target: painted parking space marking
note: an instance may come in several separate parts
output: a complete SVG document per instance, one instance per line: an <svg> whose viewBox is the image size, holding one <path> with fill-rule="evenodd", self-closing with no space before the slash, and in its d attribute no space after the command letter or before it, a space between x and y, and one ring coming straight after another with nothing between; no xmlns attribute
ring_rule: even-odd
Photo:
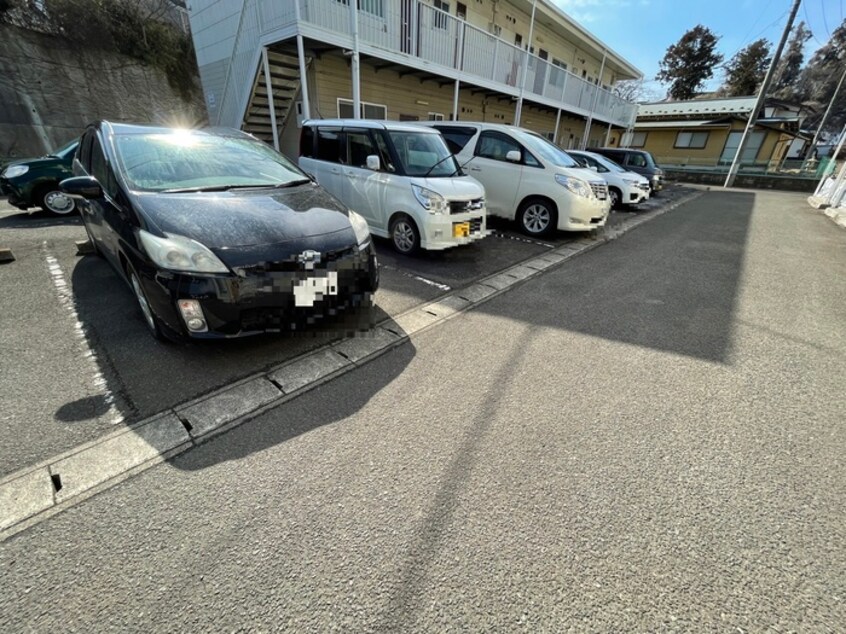
<svg viewBox="0 0 846 634"><path fill-rule="evenodd" d="M109 422L116 424L124 423L124 416L115 405L115 396L109 388L107 381L100 369L96 354L90 343L88 334L76 310L73 293L62 268L56 257L49 251L49 242L43 241L42 247L48 271L60 305L67 311L70 317L79 353L87 367L87 372L91 379L91 385L103 398L108 407Z"/></svg>
<svg viewBox="0 0 846 634"><path fill-rule="evenodd" d="M0 480L0 542L9 537L135 475L286 402L407 342L411 336L444 323L573 257L612 241L633 228L697 198L704 193L700 191L683 197L652 213L639 215L611 228L600 238L569 243L490 276L452 294L411 309L377 325L375 329L346 340L330 344L261 374L238 381L203 397L187 402L36 465L22 469Z"/></svg>
<svg viewBox="0 0 846 634"><path fill-rule="evenodd" d="M432 280L423 277L395 267L387 265L380 265L381 268L392 271L409 278L414 279L423 283L437 288L444 291L449 291L453 289L448 285Z"/></svg>

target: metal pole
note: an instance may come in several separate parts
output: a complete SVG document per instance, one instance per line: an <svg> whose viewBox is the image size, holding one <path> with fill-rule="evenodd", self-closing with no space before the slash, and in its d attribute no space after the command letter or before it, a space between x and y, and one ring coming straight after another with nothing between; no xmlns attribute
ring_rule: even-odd
<svg viewBox="0 0 846 634"><path fill-rule="evenodd" d="M360 79L360 69L358 23L358 13L357 0L349 0L351 26L353 41L353 48L351 61L354 119L361 119Z"/></svg>
<svg viewBox="0 0 846 634"><path fill-rule="evenodd" d="M561 109L559 108L557 112L555 127L553 138L553 144L557 144L558 132L560 123L561 113Z"/></svg>
<svg viewBox="0 0 846 634"><path fill-rule="evenodd" d="M765 102L766 96L783 49L792 27L793 22L799 7L801 0L794 0L789 17L780 41L758 94L754 107L750 113L748 121L725 182L723 187L732 187L740 166L740 160L752 129Z"/></svg>
<svg viewBox="0 0 846 634"><path fill-rule="evenodd" d="M818 142L819 137L827 121L833 106L846 77L846 67L835 90L831 100L816 131L815 135L812 141L810 149L807 156L812 156Z"/></svg>
<svg viewBox="0 0 846 634"><path fill-rule="evenodd" d="M454 90L453 107L453 120L457 122L459 118L458 109L459 96L460 86L460 80L455 80Z"/></svg>
<svg viewBox="0 0 846 634"><path fill-rule="evenodd" d="M537 0L533 0L532 10L528 40L524 62L522 66L522 78L520 84L520 90L515 115L515 126L519 126L522 112L523 96L525 89L525 84L527 79L528 63L530 55L529 51L532 47L534 25L536 12Z"/></svg>
<svg viewBox="0 0 846 634"><path fill-rule="evenodd" d="M310 108L306 62L304 51L304 47L302 35L297 34L297 45L299 60L302 101L302 111L304 120L310 118Z"/></svg>
<svg viewBox="0 0 846 634"><path fill-rule="evenodd" d="M604 144L605 148L609 146L610 138L612 130L612 125L613 124L609 123Z"/></svg>
<svg viewBox="0 0 846 634"><path fill-rule="evenodd" d="M273 96L273 90L268 59L267 46L262 47L262 59L265 78L265 82L267 94L274 148L279 151L278 131L277 126L276 115Z"/></svg>
<svg viewBox="0 0 846 634"><path fill-rule="evenodd" d="M592 119L593 119L592 115L589 115L586 122L585 128L581 142L580 149L584 150L588 145L588 139L590 131L592 124Z"/></svg>

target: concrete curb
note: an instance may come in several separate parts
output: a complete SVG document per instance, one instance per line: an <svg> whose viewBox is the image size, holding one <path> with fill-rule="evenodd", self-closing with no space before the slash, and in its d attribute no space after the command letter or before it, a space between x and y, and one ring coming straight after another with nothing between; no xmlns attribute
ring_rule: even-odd
<svg viewBox="0 0 846 634"><path fill-rule="evenodd" d="M0 479L0 542L75 504L112 487L128 478L246 422L338 376L363 365L408 341L410 337L460 315L574 257L618 238L631 230L705 194L699 190L664 207L633 216L615 227L607 228L601 236L580 239L528 259L428 303L411 309L378 324L368 332L327 345L264 372L241 379L211 393L176 406Z"/></svg>

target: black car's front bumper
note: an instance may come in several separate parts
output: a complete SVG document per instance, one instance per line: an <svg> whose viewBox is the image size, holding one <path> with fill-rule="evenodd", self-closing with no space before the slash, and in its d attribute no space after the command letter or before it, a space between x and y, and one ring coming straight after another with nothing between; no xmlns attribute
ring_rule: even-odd
<svg viewBox="0 0 846 634"><path fill-rule="evenodd" d="M11 185L7 179L0 177L0 195L8 197L7 203L20 209L25 210L30 206L22 199L18 190Z"/></svg>
<svg viewBox="0 0 846 634"><path fill-rule="evenodd" d="M273 263L238 269L229 274L189 274L151 269L141 272L141 283L153 311L166 327L178 334L195 338L229 338L306 328L318 319L336 314L340 310L369 304L369 296L378 289L379 277L376 256L372 244L362 248L353 248L344 256L307 270L301 266L292 266L290 262ZM296 306L293 286L309 278L321 278L331 274L337 275L337 294L324 296L311 306ZM198 332L189 330L177 306L178 300L198 300L208 330Z"/></svg>

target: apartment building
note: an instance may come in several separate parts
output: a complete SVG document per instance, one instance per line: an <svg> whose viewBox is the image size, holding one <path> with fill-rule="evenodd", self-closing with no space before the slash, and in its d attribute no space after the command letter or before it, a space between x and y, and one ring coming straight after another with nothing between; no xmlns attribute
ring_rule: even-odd
<svg viewBox="0 0 846 634"><path fill-rule="evenodd" d="M240 128L294 155L299 123L306 118L354 117L399 120L474 120L518 124L537 131L565 148L607 144L613 128L629 128L634 122L637 106L612 94L615 82L642 77L640 71L547 0L252 0L191 0L190 21L209 118L214 125Z"/></svg>

